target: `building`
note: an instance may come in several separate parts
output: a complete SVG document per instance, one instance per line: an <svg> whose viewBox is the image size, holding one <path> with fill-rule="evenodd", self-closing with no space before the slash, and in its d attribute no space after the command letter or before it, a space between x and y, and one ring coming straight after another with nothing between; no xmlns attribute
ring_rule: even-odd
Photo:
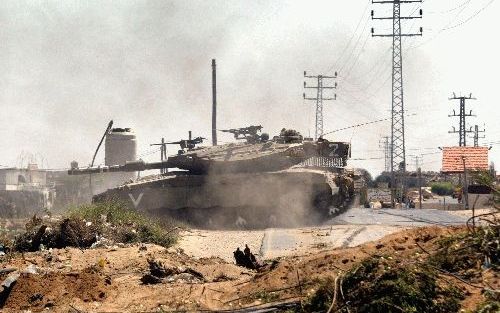
<svg viewBox="0 0 500 313"><path fill-rule="evenodd" d="M0 215L6 217L19 217L26 216L43 211L45 209L51 209L53 205L55 197L55 189L51 185L47 183L47 171L38 168L37 164L29 164L27 168L6 168L0 169Z"/></svg>

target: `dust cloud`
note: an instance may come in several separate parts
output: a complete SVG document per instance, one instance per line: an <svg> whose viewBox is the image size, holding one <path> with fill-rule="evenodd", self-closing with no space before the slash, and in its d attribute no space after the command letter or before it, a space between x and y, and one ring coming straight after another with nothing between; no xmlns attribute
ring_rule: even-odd
<svg viewBox="0 0 500 313"><path fill-rule="evenodd" d="M4 69L0 75L3 114L0 118L0 134L4 139L1 144L3 163L15 164L21 149L42 155L50 168L67 168L70 161L76 160L82 165L88 164L98 140L108 121L113 118L117 126L134 128L138 136L140 155L150 150L149 144L159 141L162 136L171 141L186 138L188 129L195 135L209 138L211 106L211 59L216 57L218 66L219 129L262 124L266 133L275 134L283 127L299 129L305 136L314 133L313 104L302 101L303 70L313 73L321 69L331 68L345 44L349 42L345 25L336 22L318 8L292 3L286 6L264 2L150 1L125 1L117 2L79 1L23 3L16 1L4 1L0 36L5 48L0 51L0 65ZM360 120L359 111L349 112L342 103L332 103L325 111L326 129L349 125ZM370 66L359 60L354 74L366 72ZM351 140L352 133L335 134L336 140ZM154 161L160 157L159 153L140 156L146 160ZM357 7L346 8L344 14L360 15ZM363 111L376 110L376 105L363 102ZM232 137L220 133L220 142L231 141ZM318 17L313 20L303 13L305 8ZM367 51L378 50L367 46ZM97 164L103 160L100 154Z"/></svg>

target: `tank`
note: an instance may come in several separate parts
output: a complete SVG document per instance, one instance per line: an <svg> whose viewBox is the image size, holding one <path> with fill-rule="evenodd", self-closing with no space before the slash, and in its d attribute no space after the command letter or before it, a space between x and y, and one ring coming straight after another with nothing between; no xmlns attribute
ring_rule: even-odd
<svg viewBox="0 0 500 313"><path fill-rule="evenodd" d="M206 147L195 147L202 139L198 138L175 142L182 147L178 154L162 162L146 163L139 161L119 165L82 169L71 169L68 174L79 174L103 172L141 171L151 169L168 168L172 170L164 174L149 176L108 190L94 197L93 201L98 202L113 200L122 201L132 208L157 214L166 214L196 227L213 228L253 228L303 225L316 222L343 211L348 206L354 195L354 175L345 169L346 163L350 153L350 144L343 142L331 142L325 139L320 139L316 141L306 140L296 131L283 129L279 135L270 139L267 134L258 135L253 131L251 136L244 136L242 142Z"/></svg>

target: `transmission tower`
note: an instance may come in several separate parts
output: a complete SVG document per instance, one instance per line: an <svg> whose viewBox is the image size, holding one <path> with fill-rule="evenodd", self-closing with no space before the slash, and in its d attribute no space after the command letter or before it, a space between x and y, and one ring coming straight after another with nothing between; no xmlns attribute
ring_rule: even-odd
<svg viewBox="0 0 500 313"><path fill-rule="evenodd" d="M484 133L485 131L485 129L481 130L479 130L479 126L475 124L473 136L474 142L474 147L479 147L479 139L484 139L485 137L485 135L479 136L480 133Z"/></svg>
<svg viewBox="0 0 500 313"><path fill-rule="evenodd" d="M379 141L379 147L383 148L384 152L384 172L390 172L391 153L390 142L390 136L385 136L381 138L384 140Z"/></svg>
<svg viewBox="0 0 500 313"><path fill-rule="evenodd" d="M316 101L315 126L315 140L322 138L323 134L323 101L336 100L336 94L332 97L326 99L323 95L323 89L337 89L337 83L335 82L333 86L324 85L324 80L333 79L337 79L337 72L334 76L318 75L307 75L306 71L304 71L304 77L311 79L317 79L317 86L307 86L307 84L304 80L304 89L316 89L316 97L306 97L305 91L303 94L303 98L306 100L311 100Z"/></svg>
<svg viewBox="0 0 500 313"><path fill-rule="evenodd" d="M423 162L423 155L411 155L411 156L413 159L415 166L415 171L419 171L418 170Z"/></svg>
<svg viewBox="0 0 500 313"><path fill-rule="evenodd" d="M423 0L409 0L405 1L399 0L384 0L376 1L372 0L373 4L393 4L393 14L389 17L376 17L372 9L371 14L372 20L392 20L393 28L392 34L376 34L373 27L371 31L373 37L392 37L392 88L391 131L391 175L392 203L394 206L394 199L396 191L399 190L397 197L401 199L405 193L406 161L405 140L404 109L402 51L401 47L402 43L402 37L422 36L422 28L420 28L420 33L402 33L401 24L401 20L406 20L422 18L422 9L419 10L420 16L401 16L401 4L410 3L421 3Z"/></svg>
<svg viewBox="0 0 500 313"><path fill-rule="evenodd" d="M474 132L471 127L468 131L466 128L466 117L476 116L472 114L472 109L467 115L465 112L465 106L466 100L476 100L471 94L467 97L463 96L457 97L454 92L453 97L448 98L451 100L460 100L460 106L459 110L461 111L457 115L454 109L453 114L448 117L459 117L459 128L458 132L453 126L453 130L448 133L459 133L459 146L466 146L466 139L467 133L472 133Z"/></svg>

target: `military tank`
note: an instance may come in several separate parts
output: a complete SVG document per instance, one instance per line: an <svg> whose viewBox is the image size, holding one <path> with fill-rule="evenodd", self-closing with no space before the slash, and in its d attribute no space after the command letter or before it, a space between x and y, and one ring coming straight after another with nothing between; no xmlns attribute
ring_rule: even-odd
<svg viewBox="0 0 500 313"><path fill-rule="evenodd" d="M233 134L240 142L204 147L197 147L204 139L200 137L173 142L181 147L178 153L161 162L147 163L141 161L129 162L123 165L95 167L91 168L74 168L68 171L70 175L111 172L140 171L155 169L169 169L170 171L160 175L154 175L128 182L93 197L93 202L101 202L111 200L119 200L133 208L157 214L165 214L186 222L196 227L215 228L249 228L295 226L312 223L338 213L347 208L354 195L354 174L344 169L350 154L350 144L343 142L331 142L325 139L314 140L303 138L298 131L283 129L278 136L271 138L265 133L260 134L262 126L251 126L244 128L224 130Z"/></svg>

